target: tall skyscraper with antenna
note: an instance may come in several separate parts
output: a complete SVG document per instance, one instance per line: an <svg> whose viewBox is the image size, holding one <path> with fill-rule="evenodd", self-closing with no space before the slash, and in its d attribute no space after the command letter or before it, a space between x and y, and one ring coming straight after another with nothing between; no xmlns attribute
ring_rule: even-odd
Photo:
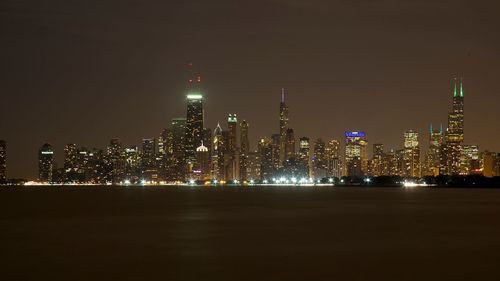
<svg viewBox="0 0 500 281"><path fill-rule="evenodd" d="M441 170L441 174L454 175L458 175L460 172L460 161L464 139L464 99L463 80L461 79L458 81L455 77L454 81L453 94L453 100L452 111L448 115L448 127L446 131L446 144L443 150L444 164Z"/></svg>
<svg viewBox="0 0 500 281"><path fill-rule="evenodd" d="M197 72L193 70L193 65L191 62L188 66L188 73L189 71L187 90L187 105L186 126L185 149L185 158L187 166L187 172L190 173L196 161L196 148L200 146L203 139L204 122L203 99L201 84L201 75Z"/></svg>
<svg viewBox="0 0 500 281"><path fill-rule="evenodd" d="M284 88L282 88L281 91L280 114L280 125L279 123L280 130L280 134L279 157L279 164L281 168L283 164L286 159L286 153L285 149L286 145L286 136L287 130L289 127L289 109L285 102L285 96L286 92Z"/></svg>

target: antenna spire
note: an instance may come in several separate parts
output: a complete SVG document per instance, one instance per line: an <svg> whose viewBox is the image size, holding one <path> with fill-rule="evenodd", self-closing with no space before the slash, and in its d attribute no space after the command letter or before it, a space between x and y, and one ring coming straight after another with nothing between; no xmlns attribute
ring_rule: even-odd
<svg viewBox="0 0 500 281"><path fill-rule="evenodd" d="M463 78L460 78L460 97L464 97L463 86Z"/></svg>
<svg viewBox="0 0 500 281"><path fill-rule="evenodd" d="M454 86L453 97L457 97L457 78L454 78Z"/></svg>
<svg viewBox="0 0 500 281"><path fill-rule="evenodd" d="M285 88L282 88L281 91L281 103L284 103L285 101Z"/></svg>

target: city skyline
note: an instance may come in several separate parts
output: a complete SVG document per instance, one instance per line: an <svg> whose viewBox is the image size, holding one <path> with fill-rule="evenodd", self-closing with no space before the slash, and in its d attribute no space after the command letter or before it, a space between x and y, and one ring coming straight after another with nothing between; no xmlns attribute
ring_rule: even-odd
<svg viewBox="0 0 500 281"><path fill-rule="evenodd" d="M484 174L489 176L496 175L496 152L481 151L477 144L464 143L464 91L463 78L453 78L452 97L452 109L449 113L446 130L440 125L438 130L434 130L431 123L428 133L428 149L419 138L419 131L405 130L403 145L385 150L382 143L373 143L373 153L368 153L370 143L365 131L344 131L344 143L336 139L323 140L317 137L312 143L309 136L296 137L290 119L290 109L286 101L286 88L281 89L279 112L278 132L270 136L260 137L255 149L251 149L249 138L249 124L244 118L239 123L237 114L228 113L226 130L222 129L219 122L215 129L205 127L204 94L201 72L193 72L193 63L187 63L188 74L185 93L187 109L185 117L172 118L170 125L162 129L158 137L142 138L142 150L137 145L127 146L118 138L113 138L105 150L69 143L64 147L64 165L57 166L55 150L50 143L45 143L38 151L38 182L104 182L123 183L207 180L230 182L234 181L253 182L257 180L266 182L278 178L324 179L329 177L399 176L414 178L423 176ZM0 158L1 175L5 181L6 144L3 140ZM485 157L493 157L491 170L487 165ZM342 144L345 149L342 155Z"/></svg>
<svg viewBox="0 0 500 281"><path fill-rule="evenodd" d="M212 138L211 131L220 128L220 122L217 122L216 129L206 128L204 119L206 114L202 104L206 102L201 75L199 71L193 73L193 62L187 63L187 79L186 90L184 91L185 101L188 107L187 113L187 117L182 116L171 118L171 123L181 119L188 120L192 119L191 123L195 124L199 122L199 125L191 125L191 127L198 126L191 134L189 122L186 125L186 142L181 150L185 150L186 156L181 160L183 165L189 165L188 171L194 168L196 157L196 149L203 144L203 140L205 140L205 144L212 143ZM293 130L290 124L289 106L285 102L287 90L281 87L280 94L280 100L279 127L275 134L280 137L279 145L279 160L275 169L282 168L283 162L291 156L285 151L290 150L286 144L289 132L291 132L292 142L296 139L298 144L300 138L307 138L312 140L321 139L326 142L331 141L345 140L340 144L346 147L345 153L340 153L339 157L342 157L342 161L346 160L344 170L349 171L348 149L346 145L349 141L348 133L360 134L365 139L366 130L346 131L342 132L347 138L334 138L324 139L320 137L300 135L294 136ZM458 97L463 99L464 93L463 78L454 78L452 79L452 87L450 91L453 98L452 112L448 114L448 119L454 111L456 104L455 100ZM237 133L236 129L238 125L231 127L231 124L238 124L237 115L229 113L227 129L231 136L228 138L235 140L230 141L229 147L234 151L239 143L237 141ZM422 134L420 135L426 140L418 139L419 132L415 130L417 141L421 143L420 150L424 150L424 154L419 153L417 156L418 161L426 161L423 156L427 150L426 145L430 145L430 138L433 131L431 122L429 136ZM271 137L271 135L267 136L258 135L257 137L252 135L253 129L249 135L247 128L246 137L250 139L258 139L253 143L248 141L248 150L257 151L259 140L263 137ZM161 144L158 142L162 137L163 132L154 136L145 136L138 139L144 141L150 138L154 149L159 152ZM57 148L53 149L50 141L44 145L49 145L51 150L50 155L55 154L54 163L64 163L68 160L64 158L64 154L58 155ZM372 140L368 140L370 143L363 148L366 162L372 154L374 157L376 152L371 149ZM129 147L140 146L139 142L130 144L121 142L121 138L112 138L119 140L122 147ZM463 134L463 117L461 117L461 129L460 144L462 144L464 139ZM442 127L444 123L440 122L440 130L442 138L446 140L447 136L443 131ZM361 171L361 166L358 166L359 172L345 172L353 175L364 175ZM76 144L87 149L99 149L99 147L90 147L83 144ZM411 129L405 131L405 140L402 146L406 149L406 133L415 131ZM294 152L291 154L295 155L295 150L301 146L293 143L292 144ZM209 131L210 135L207 139L203 136L205 129ZM401 148L401 142L398 146L393 147L385 146L390 150ZM171 130L172 128L168 125L158 131L165 130ZM68 143L71 145L77 145L72 142L68 142L65 146L66 151ZM407 175L410 176L415 176L418 174L414 172ZM236 173L241 175L239 169L234 168ZM189 135L197 136L189 141ZM452 120L450 126L456 126ZM362 170L366 172L368 168L364 167ZM244 119L243 120L248 127L248 122ZM377 140L375 143L384 143ZM460 109L463 110L463 102ZM38 179L46 177L39 176ZM240 165L235 162L233 165ZM454 172L459 172L459 168ZM31 179L34 177L27 177L26 178ZM235 161L240 162L239 158ZM192 118L201 118L202 119L194 119ZM421 174L419 169L418 175ZM199 145L194 144L199 142ZM459 156L457 156L456 163ZM341 149L340 151L345 151ZM65 166L65 164L60 166Z"/></svg>
<svg viewBox="0 0 500 281"><path fill-rule="evenodd" d="M6 44L2 45L1 87L4 108L0 112L0 137L8 142L8 170L11 177L36 177L36 151L42 143L50 142L57 152L56 157L61 164L61 151L68 142L91 147L105 147L110 139L119 137L125 145L139 145L143 137L156 137L173 117L184 116L184 64L189 61L197 62L204 76L206 125L213 129L218 121L224 124L228 113L236 113L251 125L250 144L254 150L257 138L275 133L276 108L276 94L284 86L287 90L287 103L293 112L290 119L296 139L302 137L342 140L345 130L363 130L368 134L370 143L383 143L386 148L399 147L402 132L412 129L424 136L430 124L446 126L452 77L464 77L467 98L466 143L478 144L481 150L500 151L498 121L500 113L493 105L500 102L495 78L500 71L500 41L495 27L499 25L494 2L486 1L473 5L466 1L451 5L446 1L404 5L397 1L361 5L357 3L324 3L317 1L304 4L276 1L240 6L230 2L196 3L185 1L174 8L162 3L132 5L115 2L121 9L117 10L105 5L93 12L73 2L41 4L35 1L5 3L3 17L7 28L1 31Z"/></svg>

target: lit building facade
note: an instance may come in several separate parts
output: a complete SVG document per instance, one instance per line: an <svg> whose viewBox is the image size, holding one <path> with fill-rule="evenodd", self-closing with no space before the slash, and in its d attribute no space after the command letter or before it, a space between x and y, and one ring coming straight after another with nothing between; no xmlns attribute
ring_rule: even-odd
<svg viewBox="0 0 500 281"><path fill-rule="evenodd" d="M190 173L196 160L196 148L199 146L203 139L204 120L203 105L203 98L201 94L197 93L197 94L192 93L187 95L187 111L185 135L185 151L184 158L186 162L187 168L187 172Z"/></svg>
<svg viewBox="0 0 500 281"><path fill-rule="evenodd" d="M280 113L279 132L279 155L278 168L282 167L283 164L286 159L286 151L285 153L286 139L287 130L289 127L289 109L286 103L285 102L285 96L286 92L284 88L282 88L281 91Z"/></svg>
<svg viewBox="0 0 500 281"><path fill-rule="evenodd" d="M0 140L0 183L4 183L5 182L7 178L6 176L7 166L6 162L7 158L7 148L6 141L2 140Z"/></svg>
<svg viewBox="0 0 500 281"><path fill-rule="evenodd" d="M367 147L368 143L366 139L366 135L365 132L353 131L345 132L345 164L346 168L347 176L359 177L364 175L367 169L368 162L367 151Z"/></svg>
<svg viewBox="0 0 500 281"><path fill-rule="evenodd" d="M294 131L292 128L288 128L286 131L285 138L285 161L295 157L296 150L295 147L295 140Z"/></svg>
<svg viewBox="0 0 500 281"><path fill-rule="evenodd" d="M297 157L299 162L300 172L303 176L303 177L308 178L307 179L311 177L311 166L310 145L310 141L308 137L301 137L299 140L299 149Z"/></svg>
<svg viewBox="0 0 500 281"><path fill-rule="evenodd" d="M208 180L211 178L210 159L210 154L209 150L205 145L204 147L203 142L196 150L196 154L197 158L196 165L193 171L193 175L195 179L200 180Z"/></svg>
<svg viewBox="0 0 500 281"><path fill-rule="evenodd" d="M409 130L404 133L404 149L402 163L402 171L401 176L408 177L420 177L420 151L418 137L418 132L412 131L414 130Z"/></svg>
<svg viewBox="0 0 500 281"><path fill-rule="evenodd" d="M223 136L223 132L219 123L214 130L213 137L213 142L212 146L213 148L212 159L211 164L212 162L212 178L219 180L225 180L224 167L225 140Z"/></svg>
<svg viewBox="0 0 500 281"><path fill-rule="evenodd" d="M242 181L246 181L250 178L248 178L249 170L249 165L248 161L250 149L249 136L249 125L247 121L243 120L240 124L240 164L240 169L239 167L240 173L240 178Z"/></svg>
<svg viewBox="0 0 500 281"><path fill-rule="evenodd" d="M313 150L312 167L313 165L313 177L317 179L320 179L327 176L327 168L326 149L326 145L324 141L322 139L318 138L314 143Z"/></svg>
<svg viewBox="0 0 500 281"><path fill-rule="evenodd" d="M274 157L275 157L274 153L274 149L275 145L271 139L267 138L260 138L258 145L258 152L260 160L260 176L262 181L270 181L274 175L275 171Z"/></svg>
<svg viewBox="0 0 500 281"><path fill-rule="evenodd" d="M383 144L374 144L373 147L373 156L370 163L370 173L368 173L372 176L379 176L383 175L384 159L385 154L384 152L384 148Z"/></svg>
<svg viewBox="0 0 500 281"><path fill-rule="evenodd" d="M228 128L226 142L226 149L224 157L225 175L226 181L232 181L239 180L240 173L239 158L239 149L237 145L238 141L237 135L238 129L238 122L236 114L228 114L227 124Z"/></svg>
<svg viewBox="0 0 500 281"><path fill-rule="evenodd" d="M442 161L443 132L442 124L439 129L434 129L431 123L429 131L429 147L425 158L424 169L422 173L425 176L435 176L439 175Z"/></svg>
<svg viewBox="0 0 500 281"><path fill-rule="evenodd" d="M38 161L39 173L38 180L41 182L47 183L52 182L53 173L54 169L54 153L52 147L49 143L46 143L40 147L38 155Z"/></svg>
<svg viewBox="0 0 500 281"><path fill-rule="evenodd" d="M341 172L340 147L340 142L337 140L330 140L326 146L325 152L327 168L327 176L340 178L341 176Z"/></svg>
<svg viewBox="0 0 500 281"><path fill-rule="evenodd" d="M171 120L172 144L172 158L171 171L169 174L168 179L171 181L185 181L186 169L185 155L186 149L185 150L186 127L186 118L175 118Z"/></svg>
<svg viewBox="0 0 500 281"><path fill-rule="evenodd" d="M448 115L448 126L445 137L446 139L446 144L442 151L444 164L441 168L441 173L447 175L456 175L460 174L460 161L462 153L461 149L464 139L464 93L462 80L458 81L455 79L454 83L452 111ZM457 82L459 85L459 89L457 89Z"/></svg>
<svg viewBox="0 0 500 281"><path fill-rule="evenodd" d="M460 163L460 174L463 175L481 174L481 167L479 151L479 147L476 145L462 145Z"/></svg>

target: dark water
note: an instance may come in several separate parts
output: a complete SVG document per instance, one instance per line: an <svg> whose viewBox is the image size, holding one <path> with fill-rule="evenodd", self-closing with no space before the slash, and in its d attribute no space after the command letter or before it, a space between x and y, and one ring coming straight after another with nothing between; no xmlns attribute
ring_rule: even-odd
<svg viewBox="0 0 500 281"><path fill-rule="evenodd" d="M51 188L0 189L0 280L500 280L500 190L470 189L422 189L414 190L369 188L273 188L195 189L166 187L162 188Z"/></svg>

